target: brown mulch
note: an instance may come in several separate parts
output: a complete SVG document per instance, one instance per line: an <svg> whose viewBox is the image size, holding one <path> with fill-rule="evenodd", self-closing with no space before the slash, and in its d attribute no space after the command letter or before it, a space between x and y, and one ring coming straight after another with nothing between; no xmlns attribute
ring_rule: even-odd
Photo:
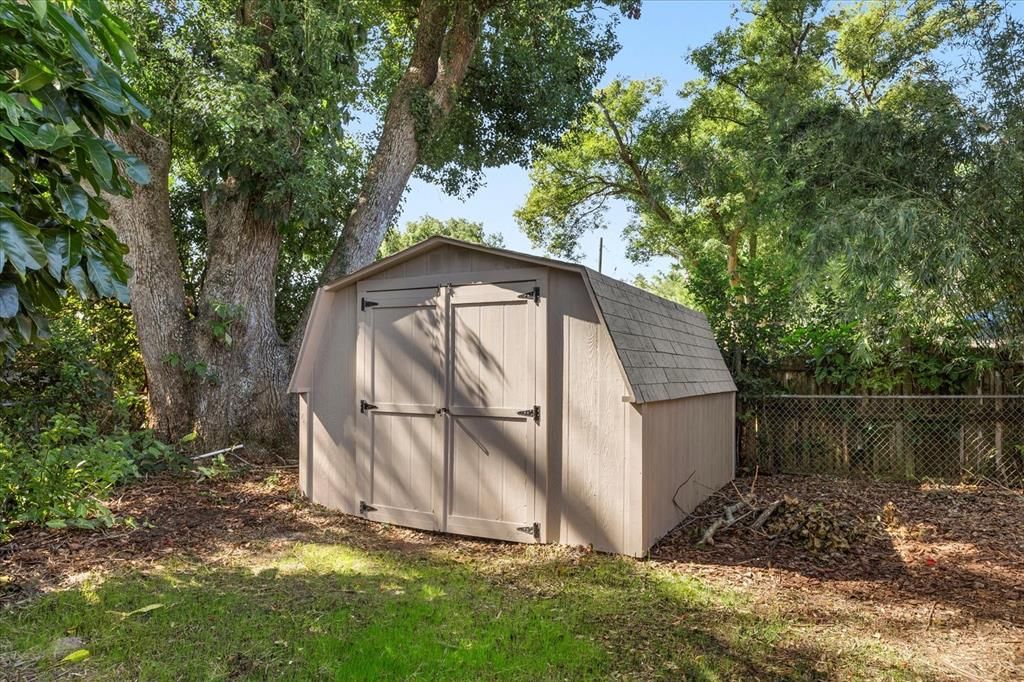
<svg viewBox="0 0 1024 682"><path fill-rule="evenodd" d="M716 585L738 588L752 596L756 610L792 621L806 640L851 634L898 648L937 676L952 679L1024 679L1024 495L1016 491L962 486L921 486L790 476L762 476L755 482L742 478L707 500L651 551L652 564L696 575ZM85 574L145 568L169 559L241 556L258 548L300 541L340 541L366 549L443 550L446 554L500 562L518 556L516 545L423 533L372 523L316 507L299 498L295 469L258 469L230 478L199 481L189 477L158 476L124 489L109 505L118 518L132 517L134 523L100 531L24 529L0 549L0 605L20 603L41 591L75 584ZM738 524L715 535L715 546L697 546L696 540L723 508L752 490L760 500L795 498L803 505L820 505L831 516L868 531L854 539L849 550L813 552L787 536L782 538Z"/></svg>
<svg viewBox="0 0 1024 682"><path fill-rule="evenodd" d="M30 528L16 532L11 542L0 546L0 574L6 581L0 585L0 603L17 601L36 592L74 582L76 577L92 571L106 572L142 566L170 557L203 556L262 538L293 534L315 534L323 532L325 521L301 505L296 505L297 476L294 469L283 469L268 479L268 471L254 471L242 476L201 481L185 476L160 475L124 488L108 505L123 523L113 528L97 531Z"/></svg>
<svg viewBox="0 0 1024 682"><path fill-rule="evenodd" d="M853 621L878 640L910 645L928 659L942 661L936 671L957 679L1024 679L1024 493L991 487L923 485L827 479L818 477L774 476L739 480L706 501L651 551L653 559L681 570L698 573L715 582L753 588L761 604L824 627ZM753 490L759 500L795 498L804 506L819 505L830 515L871 530L852 543L848 552L808 551L799 541L753 530L741 523L716 535L715 546L699 546L696 542L707 525L720 516L722 509Z"/></svg>

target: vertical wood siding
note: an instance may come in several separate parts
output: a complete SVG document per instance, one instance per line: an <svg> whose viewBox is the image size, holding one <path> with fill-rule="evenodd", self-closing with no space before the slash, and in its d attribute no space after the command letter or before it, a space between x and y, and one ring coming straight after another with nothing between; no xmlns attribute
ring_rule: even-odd
<svg viewBox="0 0 1024 682"><path fill-rule="evenodd" d="M578 273L551 270L551 295L548 302L551 319L550 335L562 342L559 348L549 343L549 363L553 383L561 383L559 433L550 436L551 459L561 462L560 518L559 541L568 544L592 544L597 550L631 553L640 536L640 524L627 509L626 496L630 488L627 474L639 474L638 459L641 453L633 451L630 425L635 425L636 408L623 400L626 390L608 331L600 323L581 277ZM626 462L633 455L638 460Z"/></svg>
<svg viewBox="0 0 1024 682"><path fill-rule="evenodd" d="M357 483L355 461L355 429L358 416L356 389L356 349L357 313L356 286L350 286L332 293L327 315L325 335L318 349L312 374L312 386L309 398L311 463L310 489L305 492L313 502L349 513L358 512Z"/></svg>
<svg viewBox="0 0 1024 682"><path fill-rule="evenodd" d="M302 494L309 496L311 488L310 480L312 471L310 460L312 449L310 445L310 415L308 394L302 393L297 396L299 403L299 426L298 430L299 450L299 486Z"/></svg>
<svg viewBox="0 0 1024 682"><path fill-rule="evenodd" d="M680 522L683 516L673 503L673 499L687 513L734 477L735 394L731 392L642 404L643 433L642 440L643 455L644 545L646 549ZM689 477L689 482L679 487Z"/></svg>
<svg viewBox="0 0 1024 682"><path fill-rule="evenodd" d="M445 245L398 264L393 267L370 276L369 280L386 279L453 272L473 272L503 269L513 269L525 267L522 262L498 255Z"/></svg>

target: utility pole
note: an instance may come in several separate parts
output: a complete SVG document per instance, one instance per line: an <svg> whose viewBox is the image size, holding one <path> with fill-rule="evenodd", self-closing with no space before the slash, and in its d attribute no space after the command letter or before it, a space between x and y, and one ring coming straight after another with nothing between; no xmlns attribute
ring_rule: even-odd
<svg viewBox="0 0 1024 682"><path fill-rule="evenodd" d="M598 272L601 273L603 266L603 237L600 237L599 240L598 268Z"/></svg>

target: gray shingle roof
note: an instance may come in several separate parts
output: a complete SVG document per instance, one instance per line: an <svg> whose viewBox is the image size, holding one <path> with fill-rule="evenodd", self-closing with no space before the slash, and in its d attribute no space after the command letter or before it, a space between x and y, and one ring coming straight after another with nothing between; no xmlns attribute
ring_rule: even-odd
<svg viewBox="0 0 1024 682"><path fill-rule="evenodd" d="M651 402L693 396L735 391L735 385L704 315L638 288L586 268L585 273L589 279L617 352L635 396L637 402Z"/></svg>

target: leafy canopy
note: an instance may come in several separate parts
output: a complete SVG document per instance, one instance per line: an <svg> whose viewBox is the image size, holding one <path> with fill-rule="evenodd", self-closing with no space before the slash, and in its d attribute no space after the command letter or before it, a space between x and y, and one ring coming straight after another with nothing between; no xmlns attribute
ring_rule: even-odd
<svg viewBox="0 0 1024 682"><path fill-rule="evenodd" d="M378 252L378 259L389 256L434 236L444 236L489 246L500 247L504 244L501 234L485 232L483 224L460 218L451 218L442 220L429 216L425 216L420 219L408 222L403 230L393 228L388 232Z"/></svg>
<svg viewBox="0 0 1024 682"><path fill-rule="evenodd" d="M135 59L127 25L108 11L102 1L64 2L0 0L0 355L10 358L20 344L48 334L47 318L59 308L61 298L69 289L84 297L115 297L126 303L128 269L123 261L124 250L104 221L108 215L103 193L129 195L132 183L149 182L147 167L107 138L108 131L129 125L132 117L149 114L117 69Z"/></svg>

